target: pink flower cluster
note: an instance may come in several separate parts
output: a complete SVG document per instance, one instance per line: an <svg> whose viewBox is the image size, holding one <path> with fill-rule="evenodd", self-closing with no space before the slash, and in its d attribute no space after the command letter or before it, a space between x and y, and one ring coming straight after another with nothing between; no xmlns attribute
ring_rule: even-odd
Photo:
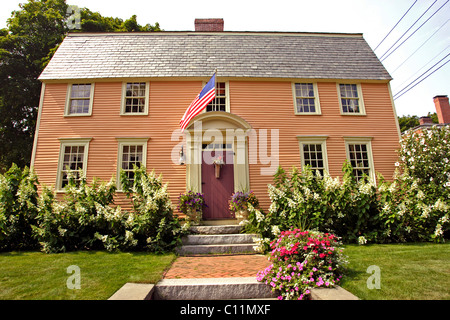
<svg viewBox="0 0 450 320"><path fill-rule="evenodd" d="M280 293L279 299L308 299L311 287L330 287L340 280L341 275L335 273L337 264L337 260L340 253L337 249L338 239L332 234L307 231L301 231L300 228L281 232L280 237L271 243L271 258L272 264L263 271L258 272L257 276L257 280L271 286L272 290Z"/></svg>

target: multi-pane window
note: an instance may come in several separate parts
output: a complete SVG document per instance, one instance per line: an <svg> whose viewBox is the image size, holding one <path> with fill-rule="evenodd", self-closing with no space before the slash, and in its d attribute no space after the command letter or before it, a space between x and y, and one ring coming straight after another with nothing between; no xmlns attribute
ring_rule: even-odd
<svg viewBox="0 0 450 320"><path fill-rule="evenodd" d="M121 171L123 171L129 180L133 181L134 177L134 170L135 166L139 168L146 165L146 160L147 144L148 138L117 138L119 143L118 148L118 157L117 176L121 176ZM120 181L118 181L118 189L121 189L120 185Z"/></svg>
<svg viewBox="0 0 450 320"><path fill-rule="evenodd" d="M148 84L145 82L133 82L131 83L126 83L124 88L125 93L123 111L124 114L147 114L147 108Z"/></svg>
<svg viewBox="0 0 450 320"><path fill-rule="evenodd" d="M69 88L69 96L67 109L66 114L71 115L88 115L91 113L92 99L92 94L93 84L72 84Z"/></svg>
<svg viewBox="0 0 450 320"><path fill-rule="evenodd" d="M303 144L303 153L304 165L308 165L315 172L317 169L323 177L325 167L324 162L324 160L322 148L322 144Z"/></svg>
<svg viewBox="0 0 450 320"><path fill-rule="evenodd" d="M361 100L359 96L358 90L358 86L355 84L339 84L340 94L340 98L342 110L343 113L362 113L362 109Z"/></svg>
<svg viewBox="0 0 450 320"><path fill-rule="evenodd" d="M299 143L301 155L301 160L302 168L309 166L314 172L319 171L322 176L324 175L325 171L328 172L327 153L326 146L326 142L327 136L297 136Z"/></svg>
<svg viewBox="0 0 450 320"><path fill-rule="evenodd" d="M226 111L227 109L227 97L226 82L217 82L216 85L216 97L207 105L206 110L207 112L214 111Z"/></svg>
<svg viewBox="0 0 450 320"><path fill-rule="evenodd" d="M82 177L86 171L88 146L90 139L61 139L61 147L57 182L58 190L62 190L69 182L69 173L77 183Z"/></svg>
<svg viewBox="0 0 450 320"><path fill-rule="evenodd" d="M314 84L312 83L295 83L294 87L295 95L295 99L296 113L318 113L318 109L315 95Z"/></svg>
<svg viewBox="0 0 450 320"><path fill-rule="evenodd" d="M370 160L370 154L368 144L352 143L348 143L348 151L350 163L353 168L353 173L357 181L361 180L365 176L370 177L371 171Z"/></svg>
<svg viewBox="0 0 450 320"><path fill-rule="evenodd" d="M133 171L135 166L140 168L143 163L143 145L122 145L122 151L121 168L125 173L129 180L133 180L134 176L134 172Z"/></svg>

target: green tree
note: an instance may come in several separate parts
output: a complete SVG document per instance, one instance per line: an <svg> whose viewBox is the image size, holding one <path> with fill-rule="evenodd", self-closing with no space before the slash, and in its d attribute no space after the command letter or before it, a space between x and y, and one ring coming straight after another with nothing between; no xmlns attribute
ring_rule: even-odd
<svg viewBox="0 0 450 320"><path fill-rule="evenodd" d="M408 115L399 117L398 118L400 129L400 131L403 132L414 127L419 126L419 117L416 115ZM430 112L426 115L431 118L433 123L438 123L437 113L432 113Z"/></svg>
<svg viewBox="0 0 450 320"><path fill-rule="evenodd" d="M28 2L20 5L20 10L14 11L8 21L8 27L0 30L0 172L5 172L15 162L20 168L30 164L40 94L41 84L37 79L49 61L69 30L66 22L69 16L67 0L29 0ZM105 17L86 8L81 8L81 29L72 31L79 32L151 31L161 31L159 24L142 26L138 24L135 15L124 21L118 18Z"/></svg>

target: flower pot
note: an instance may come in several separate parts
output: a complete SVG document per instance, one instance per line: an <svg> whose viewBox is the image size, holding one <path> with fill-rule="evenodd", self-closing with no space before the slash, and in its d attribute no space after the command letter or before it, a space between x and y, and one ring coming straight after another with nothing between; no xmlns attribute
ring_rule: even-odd
<svg viewBox="0 0 450 320"><path fill-rule="evenodd" d="M240 222L244 220L248 220L248 214L249 214L247 209L245 208L246 209L242 209L236 212L235 216L238 221Z"/></svg>
<svg viewBox="0 0 450 320"><path fill-rule="evenodd" d="M216 179L220 178L220 170L222 165L220 164L215 163L214 165L215 167L215 178L218 178Z"/></svg>
<svg viewBox="0 0 450 320"><path fill-rule="evenodd" d="M201 210L197 210L189 207L186 213L188 219L191 223L191 225L199 225L202 217L202 212Z"/></svg>

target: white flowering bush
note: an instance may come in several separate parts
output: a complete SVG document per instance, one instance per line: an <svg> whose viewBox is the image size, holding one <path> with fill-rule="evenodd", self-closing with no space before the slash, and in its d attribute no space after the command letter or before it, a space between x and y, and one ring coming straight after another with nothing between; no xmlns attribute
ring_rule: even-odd
<svg viewBox="0 0 450 320"><path fill-rule="evenodd" d="M134 172L134 179L131 183L122 173L122 188L131 199L133 206L133 211L125 211L119 206L114 206L114 197L116 189L116 184L114 178L107 182L99 182L96 178L90 186L84 178L77 182L70 173L64 201L56 200L55 192L51 188L44 187L39 198L37 224L33 227L36 237L40 243L42 252L60 252L84 249L96 249L112 251L148 250L154 252L159 252L171 250L179 243L181 236L185 231L180 225L173 213L167 189L167 185L163 185L161 177L156 177L153 173L147 174L145 168L136 168Z"/></svg>
<svg viewBox="0 0 450 320"><path fill-rule="evenodd" d="M445 233L449 228L450 194L450 126L443 127L433 127L429 129L424 129L420 132L410 132L402 137L399 153L400 161L396 163L396 170L393 182L387 182L382 180L378 187L380 196L381 210L380 215L385 224L384 238L386 242L427 241L444 241Z"/></svg>
<svg viewBox="0 0 450 320"><path fill-rule="evenodd" d="M333 178L326 174L322 176L318 173L312 172L308 167L301 173L294 166L289 175L280 167L274 177L274 184L268 185L268 191L271 202L268 213L264 215L261 211L250 208L249 223L255 229L248 228L263 235L258 244L259 251L266 251L270 242L278 236L280 232L295 227L303 230L314 229L324 232L331 232L339 235L346 242L356 242L361 237L373 242L377 239L381 226L377 212L379 205L377 198L377 189L374 183L367 179L362 179L357 183L353 176L353 171L349 164L345 163L343 167L344 174L343 181L338 178Z"/></svg>
<svg viewBox="0 0 450 320"><path fill-rule="evenodd" d="M17 165L13 164L9 170L4 174L0 174L0 251L11 250L16 250L33 249L37 247L37 242L32 236L32 225L34 225L37 213L38 194L37 189L38 179L34 172L27 167L22 170Z"/></svg>
<svg viewBox="0 0 450 320"><path fill-rule="evenodd" d="M177 217L173 215L173 209L169 194L167 190L168 185L162 183L162 176L156 176L154 172L147 173L145 167L137 168L134 169L134 178L131 183L125 173L121 171L121 182L122 188L131 199L134 209L133 224L132 231L136 240L148 250L155 252L169 251L181 243L181 236L186 233L188 225L184 227L181 226Z"/></svg>

